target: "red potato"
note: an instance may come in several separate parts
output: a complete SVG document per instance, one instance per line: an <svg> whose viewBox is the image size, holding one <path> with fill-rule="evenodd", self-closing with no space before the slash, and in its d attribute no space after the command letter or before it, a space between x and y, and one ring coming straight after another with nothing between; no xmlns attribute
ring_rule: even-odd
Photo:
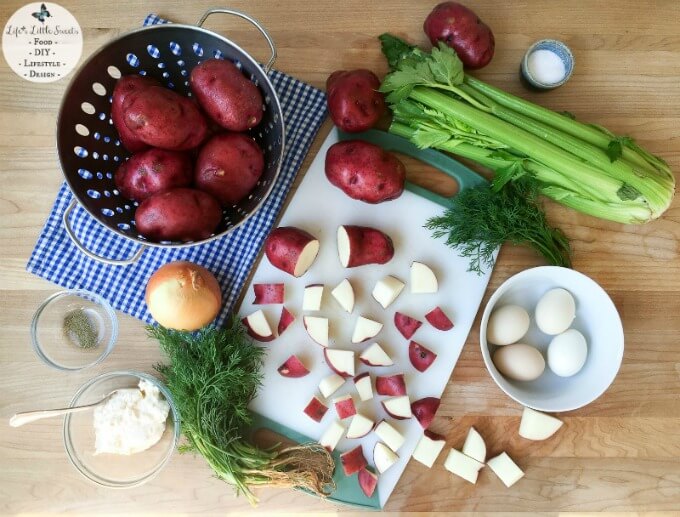
<svg viewBox="0 0 680 517"><path fill-rule="evenodd" d="M328 409L315 395L309 403L305 408L303 412L313 420L320 423Z"/></svg>
<svg viewBox="0 0 680 517"><path fill-rule="evenodd" d="M245 131L254 127L261 122L264 112L264 105L262 95L256 85L251 81L230 61L219 59L208 59L194 67L190 76L190 86L197 100L209 117L221 126L232 131Z"/></svg>
<svg viewBox="0 0 680 517"><path fill-rule="evenodd" d="M434 47L439 40L455 50L465 67L472 69L478 69L487 65L493 57L495 48L495 40L491 29L470 9L456 2L443 2L436 6L425 20L423 29Z"/></svg>
<svg viewBox="0 0 680 517"><path fill-rule="evenodd" d="M409 359L414 368L420 372L426 371L438 356L435 353L425 347L414 341L411 341L409 345Z"/></svg>
<svg viewBox="0 0 680 517"><path fill-rule="evenodd" d="M361 445L358 445L357 447L340 455L341 462L345 475L349 476L368 466L367 462L363 454L363 450Z"/></svg>
<svg viewBox="0 0 680 517"><path fill-rule="evenodd" d="M247 316L241 320L246 329L249 336L258 341L263 342L267 342L272 341L275 337L264 313L262 310L258 310Z"/></svg>
<svg viewBox="0 0 680 517"><path fill-rule="evenodd" d="M330 183L339 188L350 198L373 204L384 202L398 198L403 192L405 183L406 173L403 163L393 154L374 144L358 140L347 140L332 145L328 150L325 160L325 173Z"/></svg>
<svg viewBox="0 0 680 517"><path fill-rule="evenodd" d="M385 112L386 108L384 95L378 91L381 82L374 73L365 69L357 69L349 71L341 70L333 72L328 78L326 83L328 107L331 118L336 126L347 132L359 132L367 130L373 127Z"/></svg>
<svg viewBox="0 0 680 517"><path fill-rule="evenodd" d="M285 287L283 283L270 283L268 284L254 284L253 287L255 298L253 304L257 305L262 304L280 304L284 303Z"/></svg>
<svg viewBox="0 0 680 517"><path fill-rule="evenodd" d="M410 339L420 327L422 324L422 322L399 312L395 312L394 319L395 326L405 339Z"/></svg>
<svg viewBox="0 0 680 517"><path fill-rule="evenodd" d="M333 401L338 417L342 420L350 417L356 415L357 412L352 396L349 394L336 398Z"/></svg>
<svg viewBox="0 0 680 517"><path fill-rule="evenodd" d="M122 76L117 82L112 93L111 118L114 126L118 132L121 143L127 150L134 153L147 149L149 146L137 137L124 123L124 116L123 105L128 94L154 86L160 86L158 82L148 77L144 77L137 75Z"/></svg>
<svg viewBox="0 0 680 517"><path fill-rule="evenodd" d="M142 201L152 195L175 188L189 186L193 178L193 168L190 156L183 152L165 150L156 148L152 148L132 155L129 160L120 165L114 176L116 186L122 195L130 200Z"/></svg>
<svg viewBox="0 0 680 517"><path fill-rule="evenodd" d="M425 315L426 320L436 329L442 331L447 331L453 328L454 326L453 322L450 319L443 311L439 306L434 309Z"/></svg>
<svg viewBox="0 0 680 517"><path fill-rule="evenodd" d="M211 194L224 205L236 204L248 195L256 185L264 170L264 154L255 141L245 134L233 133L224 133L214 136L204 144L200 151L196 162L195 173L195 179L196 187Z"/></svg>
<svg viewBox="0 0 680 517"><path fill-rule="evenodd" d="M337 243L339 258L343 267L349 268L372 264L384 264L390 261L394 254L394 246L391 238L379 230L370 227L347 225L339 227L337 233Z"/></svg>
<svg viewBox="0 0 680 517"><path fill-rule="evenodd" d="M403 396L407 394L406 386L405 384L404 375L400 373L401 374L397 374L386 376L376 376L375 383L376 391L378 395L389 396Z"/></svg>
<svg viewBox="0 0 680 517"><path fill-rule="evenodd" d="M378 480L378 476L366 467L365 467L358 471L358 480L360 487L364 493L369 498L373 496Z"/></svg>
<svg viewBox="0 0 680 517"><path fill-rule="evenodd" d="M295 316L286 309L286 307L282 307L281 315L279 321L277 331L280 336L295 320Z"/></svg>
<svg viewBox="0 0 680 517"><path fill-rule="evenodd" d="M431 423L440 405L440 399L433 397L427 397L416 401L411 404L411 411L413 415L418 421L423 429L427 429Z"/></svg>
<svg viewBox="0 0 680 517"><path fill-rule="evenodd" d="M310 373L309 371L302 361L295 355L291 355L277 370L280 375L284 377L293 378L298 378L303 377Z"/></svg>
<svg viewBox="0 0 680 517"><path fill-rule="evenodd" d="M388 415L398 420L410 419L412 416L410 401L408 396L403 395L394 397L381 401L381 405Z"/></svg>
<svg viewBox="0 0 680 517"><path fill-rule="evenodd" d="M136 227L140 234L153 241L180 241L185 242L203 240L212 235L222 219L222 213L219 203L209 194L191 188L179 188L153 195L141 202L135 213L135 221Z"/></svg>
<svg viewBox="0 0 680 517"><path fill-rule="evenodd" d="M319 249L319 241L313 236L307 232L298 228L292 227L280 227L273 230L268 237L265 243L265 254L273 266L296 277L300 277L310 268L317 256Z"/></svg>
<svg viewBox="0 0 680 517"><path fill-rule="evenodd" d="M136 138L151 146L171 150L188 150L199 146L207 135L208 129L206 119L192 100L161 86L152 86L145 89L132 92L126 97L122 107L124 115L123 120L126 126Z"/></svg>

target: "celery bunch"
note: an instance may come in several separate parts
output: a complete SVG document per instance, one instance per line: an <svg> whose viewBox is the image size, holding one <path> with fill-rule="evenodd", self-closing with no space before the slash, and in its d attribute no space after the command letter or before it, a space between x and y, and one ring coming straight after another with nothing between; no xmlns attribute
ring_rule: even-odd
<svg viewBox="0 0 680 517"><path fill-rule="evenodd" d="M495 171L492 189L497 192L508 183L524 177L534 181L542 194L578 211L608 220L635 224L647 222L660 216L669 206L674 195L675 177L664 161L641 148L629 137L616 136L602 127L581 123L566 115L554 112L514 96L465 74L462 63L452 49L443 44L427 53L389 34L380 36L384 53L392 70L385 78L380 88L393 112L393 121L389 131L407 138L420 148L433 147L470 159Z"/></svg>

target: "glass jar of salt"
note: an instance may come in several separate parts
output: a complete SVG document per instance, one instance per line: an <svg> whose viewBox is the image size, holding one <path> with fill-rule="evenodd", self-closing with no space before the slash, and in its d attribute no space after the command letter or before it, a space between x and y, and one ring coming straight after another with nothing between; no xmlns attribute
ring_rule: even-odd
<svg viewBox="0 0 680 517"><path fill-rule="evenodd" d="M524 57L521 67L521 77L526 85L534 89L543 90L552 89L565 83L571 75L574 62L572 53L564 43L556 40L542 40L533 44L528 50Z"/></svg>

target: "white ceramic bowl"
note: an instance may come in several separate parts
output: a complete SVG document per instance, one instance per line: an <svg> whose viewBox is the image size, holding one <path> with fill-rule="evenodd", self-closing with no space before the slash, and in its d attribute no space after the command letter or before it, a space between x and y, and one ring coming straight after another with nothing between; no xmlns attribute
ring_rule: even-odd
<svg viewBox="0 0 680 517"><path fill-rule="evenodd" d="M603 394L613 381L619 369L623 357L624 343L622 323L616 308L609 296L596 282L583 274L571 269L552 266L545 266L525 270L513 276L503 283L491 297L483 313L480 331L481 350L485 364L493 379L504 392L522 405L541 411L556 412L575 410L589 404ZM510 304L520 305L529 312L531 319L530 331L519 341L537 347L546 358L547 349L552 337L541 332L536 325L534 315L536 304L545 292L556 287L565 288L573 295L576 302L576 317L571 327L580 331L586 338L588 345L588 354L584 368L572 377L562 378L551 372L546 364L545 372L535 381L517 381L504 377L495 367L491 358L498 346L487 343L486 334L488 319L495 308Z"/></svg>

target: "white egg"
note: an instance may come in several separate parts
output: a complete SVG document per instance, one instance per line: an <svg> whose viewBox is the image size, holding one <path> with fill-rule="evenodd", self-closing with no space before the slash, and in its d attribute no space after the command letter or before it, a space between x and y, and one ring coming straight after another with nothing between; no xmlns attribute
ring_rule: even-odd
<svg viewBox="0 0 680 517"><path fill-rule="evenodd" d="M588 350L586 339L578 330L570 329L553 338L548 348L547 352L548 366L555 374L561 377L569 377L574 375L580 371L583 367L587 358Z"/></svg>
<svg viewBox="0 0 680 517"><path fill-rule="evenodd" d="M512 379L520 381L529 381L534 380L542 374L545 368L545 361L541 353L535 348L526 344L521 343L517 343L499 348L493 355L493 360L494 364L501 374Z"/></svg>
<svg viewBox="0 0 680 517"><path fill-rule="evenodd" d="M497 345L508 345L516 342L522 338L528 331L530 323L530 318L528 312L520 306L516 305L506 305L493 311L487 323L487 342Z"/></svg>
<svg viewBox="0 0 680 517"><path fill-rule="evenodd" d="M576 310L575 301L572 295L566 290L562 288L557 288L549 291L543 295L536 306L535 315L536 324L542 332L551 335L557 335L567 330L574 320Z"/></svg>

